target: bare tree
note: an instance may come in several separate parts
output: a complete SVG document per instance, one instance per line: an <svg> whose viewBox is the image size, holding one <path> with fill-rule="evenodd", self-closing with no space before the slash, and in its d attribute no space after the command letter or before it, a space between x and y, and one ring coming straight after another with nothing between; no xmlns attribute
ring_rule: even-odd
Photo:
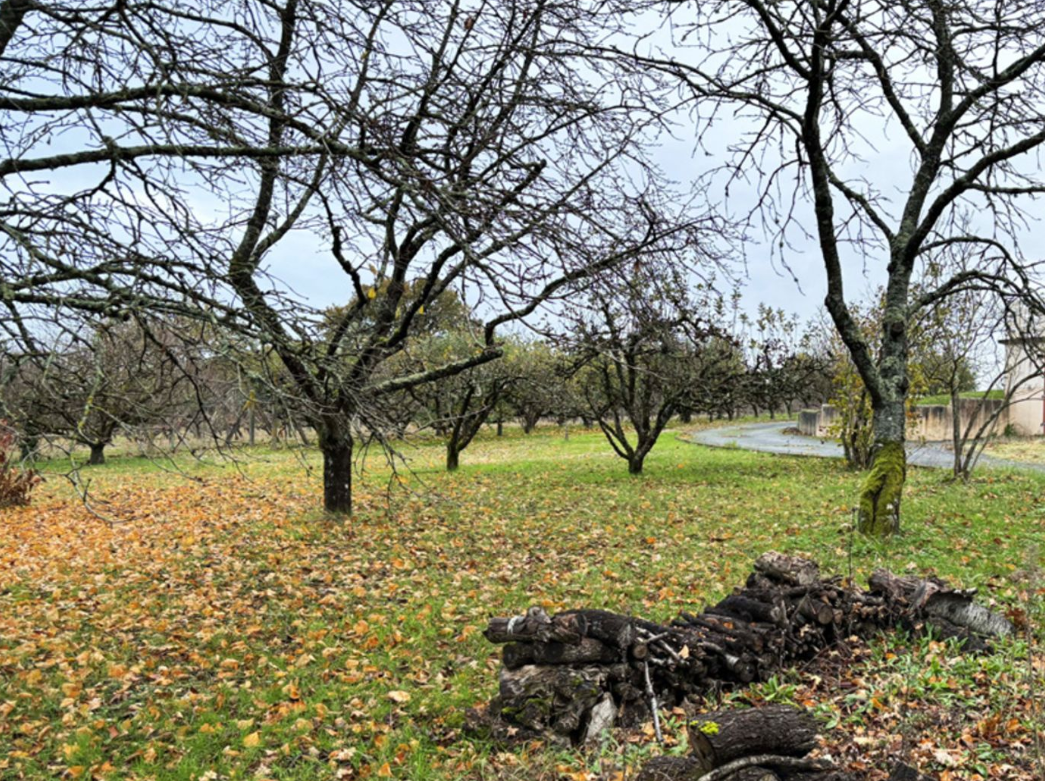
<svg viewBox="0 0 1045 781"><path fill-rule="evenodd" d="M0 407L0 413L15 424L22 440L24 456L35 451L41 439L57 445L61 439L89 448L88 465L103 465L106 449L119 435L142 444L151 439L152 428L163 421L175 420L194 404L194 375L199 356L184 351L185 327L177 337L174 323L137 320L125 323L108 321L96 323L79 341L52 345L46 362L15 359Z"/></svg>
<svg viewBox="0 0 1045 781"><path fill-rule="evenodd" d="M922 309L955 292L973 290L1027 301L1041 309L1033 284L1037 269L1018 249L1026 202L1045 188L1034 154L1045 140L1045 2L987 0L918 0L889 4L874 0L825 0L813 3L771 0L707 1L676 0L641 5L670 12L674 37L670 52L644 42L597 54L623 53L643 70L672 76L688 90L701 139L710 145L723 115L732 118L725 174L733 191L756 181L759 195L751 216L760 220L785 262L793 240L806 238L804 225L813 224L827 282L827 308L867 388L873 408L874 462L859 497L859 528L868 534L883 535L899 530L902 490L906 474L904 405L909 391L909 328ZM886 290L881 330L872 341L862 333L848 303L845 283L862 268L882 269ZM943 248L966 244L976 252L979 262L916 297L911 286L920 266Z"/></svg>
<svg viewBox="0 0 1045 781"><path fill-rule="evenodd" d="M623 274L615 281L593 285L586 302L575 303L572 334L573 352L581 358L584 375L581 383L588 409L617 455L626 460L630 474L641 474L645 460L673 416L689 402L699 381L697 353L718 332L711 324L718 298L710 289L690 286L682 273L659 264L642 264Z"/></svg>
<svg viewBox="0 0 1045 781"><path fill-rule="evenodd" d="M0 177L8 197L0 206L0 278L6 310L0 326L30 354L46 355L34 337L44 324L78 334L76 314L122 316L140 309L200 318L265 345L278 356L292 385L295 408L317 434L324 461L324 506L335 513L351 511L353 453L358 436L384 438L388 395L498 358L497 329L566 293L572 284L643 252L674 251L689 241L687 229L642 150L647 131L659 125L661 107L636 79L611 80L596 61L582 68L574 58L579 44L596 40L604 22L594 1L356 0L333 4L311 0L153 3L118 0L93 5L4 1L0 5L4 125ZM408 376L390 376L380 368L403 348L426 310L451 288L483 314L481 347L466 357ZM325 257L345 303L334 318L297 298L268 271L295 262L304 236ZM230 357L240 342L229 336L219 348Z"/></svg>
<svg viewBox="0 0 1045 781"><path fill-rule="evenodd" d="M437 432L445 441L447 471L458 469L461 454L470 444L514 383L521 378L520 370L524 368L514 340L508 340L503 345L504 355L497 359L411 390L411 394L420 406L419 424ZM430 337L408 351L420 372L432 366L441 366L456 358L463 358L476 350L476 336L464 330Z"/></svg>

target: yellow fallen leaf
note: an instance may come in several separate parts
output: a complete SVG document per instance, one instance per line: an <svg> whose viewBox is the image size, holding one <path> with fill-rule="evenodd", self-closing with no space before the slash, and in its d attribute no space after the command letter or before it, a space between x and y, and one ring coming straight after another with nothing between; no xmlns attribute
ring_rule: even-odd
<svg viewBox="0 0 1045 781"><path fill-rule="evenodd" d="M397 703L404 703L409 702L411 698L410 694L404 691L394 690L388 693L387 697L391 700Z"/></svg>
<svg viewBox="0 0 1045 781"><path fill-rule="evenodd" d="M261 742L260 733L257 731L245 735L242 742L245 747L251 748L259 746Z"/></svg>

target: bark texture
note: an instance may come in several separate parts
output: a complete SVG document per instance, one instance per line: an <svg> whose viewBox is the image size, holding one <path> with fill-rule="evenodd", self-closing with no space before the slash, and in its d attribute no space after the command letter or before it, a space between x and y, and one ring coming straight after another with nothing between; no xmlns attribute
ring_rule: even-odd
<svg viewBox="0 0 1045 781"><path fill-rule="evenodd" d="M324 508L329 513L348 515L352 514L352 484L353 442L351 437L337 437L328 435L321 437L320 446L323 457L323 474Z"/></svg>
<svg viewBox="0 0 1045 781"><path fill-rule="evenodd" d="M885 537L898 532L900 527L900 508L903 488L906 477L906 455L903 441L891 441L880 445L874 457L870 471L863 485L859 501L858 530L864 534L876 537Z"/></svg>

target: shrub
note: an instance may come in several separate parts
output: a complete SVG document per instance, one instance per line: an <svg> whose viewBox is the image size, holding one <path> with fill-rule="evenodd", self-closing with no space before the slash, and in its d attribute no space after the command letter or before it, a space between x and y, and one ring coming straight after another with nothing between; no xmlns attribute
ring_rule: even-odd
<svg viewBox="0 0 1045 781"><path fill-rule="evenodd" d="M0 509L9 507L29 505L31 492L42 480L38 473L32 469L19 467L17 460L12 454L15 442L14 433L4 425L4 421L0 421Z"/></svg>

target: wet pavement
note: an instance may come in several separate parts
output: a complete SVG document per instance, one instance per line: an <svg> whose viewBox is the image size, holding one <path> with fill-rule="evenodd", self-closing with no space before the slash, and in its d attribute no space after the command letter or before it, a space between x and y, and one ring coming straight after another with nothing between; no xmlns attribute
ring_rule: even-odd
<svg viewBox="0 0 1045 781"><path fill-rule="evenodd" d="M682 436L685 441L715 447L736 447L741 449L786 455L838 458L844 458L843 448L837 441L806 436L794 432L794 421L781 420L767 423L742 424L691 432ZM908 463L919 466L950 469L953 465L953 452L942 442L908 442L906 446ZM1026 469L1045 472L1045 465L1020 462L983 455L976 466Z"/></svg>

